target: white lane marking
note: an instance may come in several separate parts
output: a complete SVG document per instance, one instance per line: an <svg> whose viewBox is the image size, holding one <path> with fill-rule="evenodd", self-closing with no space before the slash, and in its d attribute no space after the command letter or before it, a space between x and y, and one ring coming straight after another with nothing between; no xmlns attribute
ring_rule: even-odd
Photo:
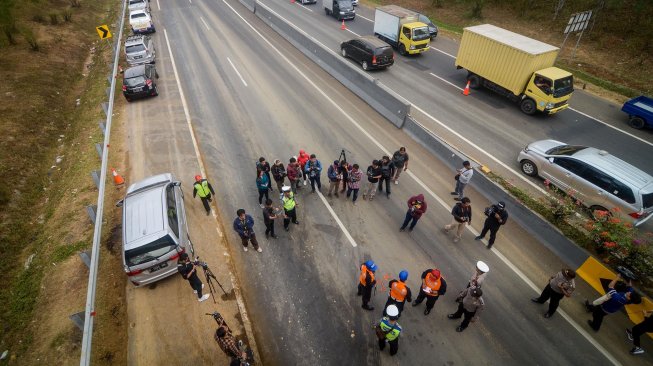
<svg viewBox="0 0 653 366"><path fill-rule="evenodd" d="M630 133L620 129L620 128L616 127L596 118L589 115L585 113L573 108L570 105L569 109L586 117L594 120L608 127L618 131L624 134L640 141L651 146L653 146L653 142L650 142Z"/></svg>
<svg viewBox="0 0 653 366"><path fill-rule="evenodd" d="M192 0L189 0L189 3L192 4Z"/></svg>
<svg viewBox="0 0 653 366"><path fill-rule="evenodd" d="M364 129L332 99L321 89L279 50L265 37L259 32L248 22L232 7L224 0L222 0L225 4L251 28L266 43L292 68L300 75L320 94L327 100L339 111L375 145L388 156L391 153ZM563 316L575 329L579 330L580 334L586 339L609 360L615 365L622 365L612 356L586 332L585 332L568 316ZM527 283L537 294L541 291L516 267L506 258L494 248L490 251L494 253L515 272L515 274ZM451 208L442 199L437 196L418 178L410 171L406 172L426 191L433 197L448 211ZM476 230L468 226L468 228L476 237L479 233ZM275 12L262 3L257 4L264 6L268 11ZM291 24L298 29L295 25L289 22Z"/></svg>
<svg viewBox="0 0 653 366"><path fill-rule="evenodd" d="M203 17L200 16L200 19L201 21L207 29L208 31L212 30L210 28L203 18Z"/></svg>
<svg viewBox="0 0 653 366"><path fill-rule="evenodd" d="M356 17L359 17L364 19L370 22L374 23L374 20L367 18L359 14L356 14Z"/></svg>
<svg viewBox="0 0 653 366"><path fill-rule="evenodd" d="M302 2L296 2L296 4L297 4L302 8L308 11L313 12L313 10L309 8L302 4L300 3Z"/></svg>
<svg viewBox="0 0 653 366"><path fill-rule="evenodd" d="M246 87L248 86L246 82L237 69L233 63L228 56L227 59L230 64L238 76Z"/></svg>
<svg viewBox="0 0 653 366"><path fill-rule="evenodd" d="M439 49L432 46L429 48L444 54L452 58L456 58L457 57L450 54Z"/></svg>
<svg viewBox="0 0 653 366"><path fill-rule="evenodd" d="M333 218L334 218L338 225L344 233L347 238L352 246L353 247L357 247L357 244L347 229L334 211L331 206L323 195L320 191L317 191L317 193L320 198Z"/></svg>
<svg viewBox="0 0 653 366"><path fill-rule="evenodd" d="M360 37L360 35L352 31L348 28L345 29L345 30L359 37Z"/></svg>
<svg viewBox="0 0 653 366"><path fill-rule="evenodd" d="M429 74L450 85L462 91L463 91L463 88L459 87L445 79L433 73L429 73Z"/></svg>
<svg viewBox="0 0 653 366"><path fill-rule="evenodd" d="M160 5L159 0L157 0L157 5L159 12L161 9Z"/></svg>
<svg viewBox="0 0 653 366"><path fill-rule="evenodd" d="M172 66L183 107L185 116L190 133L201 175L206 177L206 172L199 150L187 105L174 59L166 29L164 27L164 34L170 57ZM244 302L239 284L236 279L231 269L228 269L230 279L235 295L240 314L251 349L258 350L253 331ZM220 232L219 225L216 225L216 230L221 238L223 234ZM217 214L212 209L213 217L217 219Z"/></svg>

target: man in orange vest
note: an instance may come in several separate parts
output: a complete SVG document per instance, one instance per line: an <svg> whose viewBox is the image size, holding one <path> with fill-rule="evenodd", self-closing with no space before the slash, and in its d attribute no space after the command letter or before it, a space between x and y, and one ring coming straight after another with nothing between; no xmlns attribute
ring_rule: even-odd
<svg viewBox="0 0 653 366"><path fill-rule="evenodd" d="M389 282L389 295L386 303L384 307L384 311L383 316L387 316L386 311L389 305L395 304L399 311L399 316L400 316L406 301L411 302L412 300L412 296L410 288L405 283L408 277L408 270L402 270L399 274L399 280L394 279Z"/></svg>
<svg viewBox="0 0 653 366"><path fill-rule="evenodd" d="M374 307L368 305L371 298L372 288L376 285L375 274L377 267L373 260L368 260L360 265L361 272L359 278L358 291L357 295L360 296L362 295L362 308L368 310L374 310Z"/></svg>
<svg viewBox="0 0 653 366"><path fill-rule="evenodd" d="M424 311L424 315L428 315L434 306L440 295L445 295L447 285L445 279L441 277L440 269L428 269L422 273L422 285L416 299L412 304L412 306L418 306L426 297L426 308Z"/></svg>

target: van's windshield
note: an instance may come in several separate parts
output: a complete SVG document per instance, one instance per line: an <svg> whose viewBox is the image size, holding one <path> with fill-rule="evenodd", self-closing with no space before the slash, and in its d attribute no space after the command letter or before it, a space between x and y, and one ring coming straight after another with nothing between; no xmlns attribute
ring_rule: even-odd
<svg viewBox="0 0 653 366"><path fill-rule="evenodd" d="M420 41L425 40L430 38L430 35L428 27L421 27L413 29L413 35L412 39L415 41Z"/></svg>
<svg viewBox="0 0 653 366"><path fill-rule="evenodd" d="M569 145L560 145L562 146L557 146L545 152L545 154L550 155L562 155L569 156L573 155L577 152L587 148L587 147L583 146Z"/></svg>
<svg viewBox="0 0 653 366"><path fill-rule="evenodd" d="M337 2L340 9L340 10L344 11L348 11L353 10L353 5L351 1L352 0L338 0Z"/></svg>
<svg viewBox="0 0 653 366"><path fill-rule="evenodd" d="M565 78L559 79L554 81L554 87L553 96L557 98L565 96L573 92L573 75Z"/></svg>
<svg viewBox="0 0 653 366"><path fill-rule="evenodd" d="M145 263L156 259L175 249L177 245L169 235L165 235L157 240L142 246L129 250L125 251L125 257L126 265L130 267Z"/></svg>

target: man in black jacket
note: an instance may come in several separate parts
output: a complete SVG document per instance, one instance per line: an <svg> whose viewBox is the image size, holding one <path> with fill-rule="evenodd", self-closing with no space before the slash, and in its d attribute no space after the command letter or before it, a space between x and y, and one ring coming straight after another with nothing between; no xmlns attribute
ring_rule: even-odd
<svg viewBox="0 0 653 366"><path fill-rule="evenodd" d="M196 266L194 264L190 259L187 253L181 253L177 266L178 271L184 279L189 281L191 288L193 288L193 292L197 294L199 303L207 300L210 296L210 294L206 294L202 295L202 290L204 286L200 279L198 278Z"/></svg>
<svg viewBox="0 0 653 366"><path fill-rule="evenodd" d="M508 214L505 208L505 203L502 201L485 209L485 214L487 217L484 223L484 226L479 236L476 237L475 240L479 240L483 239L488 231L490 231L490 237L488 242L487 249L491 249L493 245L498 231L500 227L505 224L508 218Z"/></svg>
<svg viewBox="0 0 653 366"><path fill-rule="evenodd" d="M469 225L471 224L472 213L471 208L471 200L467 197L463 197L460 201L456 203L452 209L451 213L453 217L452 223L444 226L443 231L448 234L451 229L455 227L456 231L453 238L454 243L458 242L461 238L462 233L466 224Z"/></svg>
<svg viewBox="0 0 653 366"><path fill-rule="evenodd" d="M381 172L381 176L378 187L379 192L383 192L383 184L385 181L386 191L386 196L389 200L389 196L391 193L391 182L395 174L395 167L394 165L388 156L383 156L381 162L380 168Z"/></svg>

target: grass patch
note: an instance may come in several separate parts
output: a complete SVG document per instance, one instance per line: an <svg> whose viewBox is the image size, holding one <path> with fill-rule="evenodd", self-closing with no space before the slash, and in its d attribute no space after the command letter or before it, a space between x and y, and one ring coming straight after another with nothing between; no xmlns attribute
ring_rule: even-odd
<svg viewBox="0 0 653 366"><path fill-rule="evenodd" d="M80 252L85 249L90 248L91 243L84 241L80 241L73 244L60 246L57 246L52 253L50 257L51 262L56 263L62 262L71 256Z"/></svg>

